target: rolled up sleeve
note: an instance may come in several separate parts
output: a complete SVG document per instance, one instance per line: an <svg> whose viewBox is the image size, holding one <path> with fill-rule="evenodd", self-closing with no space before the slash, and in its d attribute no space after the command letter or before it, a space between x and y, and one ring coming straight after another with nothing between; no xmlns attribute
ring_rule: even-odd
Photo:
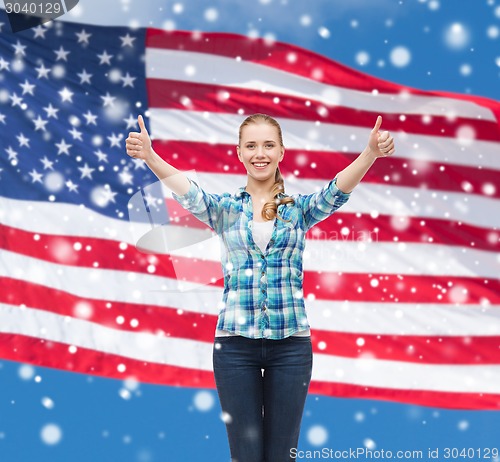
<svg viewBox="0 0 500 462"><path fill-rule="evenodd" d="M299 204L302 209L306 231L316 224L330 216L339 208L348 201L351 193L344 193L338 188L336 182L338 178L334 178L321 189L323 190L307 195L299 195Z"/></svg>
<svg viewBox="0 0 500 462"><path fill-rule="evenodd" d="M172 196L181 206L192 214L198 219L206 224L216 232L218 232L218 220L220 213L220 205L221 195L207 193L192 179L188 178L190 185L188 192L183 195L178 195L172 192Z"/></svg>

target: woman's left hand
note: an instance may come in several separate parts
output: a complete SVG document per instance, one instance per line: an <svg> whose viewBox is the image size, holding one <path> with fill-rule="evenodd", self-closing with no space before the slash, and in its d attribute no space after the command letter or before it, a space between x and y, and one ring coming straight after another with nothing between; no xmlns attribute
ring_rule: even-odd
<svg viewBox="0 0 500 462"><path fill-rule="evenodd" d="M392 155L395 151L394 140L388 131L379 132L379 129L382 123L382 117L379 115L376 122L374 127L370 134L368 145L368 147L372 154L377 158L382 157L386 157Z"/></svg>

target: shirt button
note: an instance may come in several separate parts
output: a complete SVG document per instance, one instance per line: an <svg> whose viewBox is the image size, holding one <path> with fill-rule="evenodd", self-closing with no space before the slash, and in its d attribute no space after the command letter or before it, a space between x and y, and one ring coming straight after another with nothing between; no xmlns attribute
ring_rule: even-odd
<svg viewBox="0 0 500 462"><path fill-rule="evenodd" d="M265 294L266 292L266 290L265 289L261 289L261 292Z"/></svg>
<svg viewBox="0 0 500 462"><path fill-rule="evenodd" d="M265 271L262 271L261 274L263 276L265 276Z"/></svg>

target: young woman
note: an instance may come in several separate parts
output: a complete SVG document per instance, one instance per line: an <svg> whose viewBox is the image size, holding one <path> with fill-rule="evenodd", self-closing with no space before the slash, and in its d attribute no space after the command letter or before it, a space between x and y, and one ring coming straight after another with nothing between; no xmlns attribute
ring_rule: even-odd
<svg viewBox="0 0 500 462"><path fill-rule="evenodd" d="M350 194L377 158L391 155L395 151L393 137L387 132L379 132L383 117L378 117L365 149L356 159L318 192L306 195L286 195L279 167L285 152L280 125L276 120L266 114L254 114L245 119L239 129L238 158L247 170L247 183L234 194L208 194L193 181L163 160L154 152L141 115L138 119L141 132L131 132L126 141L127 155L144 160L148 166L173 192L173 198L217 233L224 244L223 262L224 288L222 304L218 319L213 350L214 375L227 432L232 460L239 462L283 462L295 459L302 415L312 373L312 346L302 290L303 275L302 258L307 230L332 214L348 200Z"/></svg>

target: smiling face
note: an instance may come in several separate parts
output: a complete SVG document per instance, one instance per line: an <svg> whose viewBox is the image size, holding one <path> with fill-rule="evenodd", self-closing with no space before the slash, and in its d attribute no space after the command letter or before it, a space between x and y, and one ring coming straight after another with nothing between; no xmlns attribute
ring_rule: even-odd
<svg viewBox="0 0 500 462"><path fill-rule="evenodd" d="M254 181L263 182L271 181L273 184L278 164L284 158L284 151L277 128L270 124L265 123L251 123L243 127L241 132L240 145L236 147L239 160L244 164L248 174Z"/></svg>

